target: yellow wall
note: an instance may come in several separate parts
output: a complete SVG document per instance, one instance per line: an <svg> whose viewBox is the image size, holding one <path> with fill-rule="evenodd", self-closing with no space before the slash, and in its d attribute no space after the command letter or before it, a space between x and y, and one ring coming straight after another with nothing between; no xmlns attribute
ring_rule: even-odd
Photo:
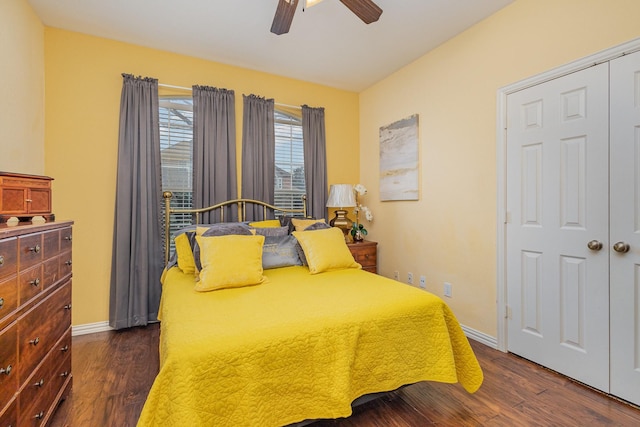
<svg viewBox="0 0 640 427"><path fill-rule="evenodd" d="M0 93L2 97L0 101L0 171L6 171L36 174L44 174L44 117L44 27L26 0L1 0L0 5L0 67Z"/></svg>
<svg viewBox="0 0 640 427"><path fill-rule="evenodd" d="M504 86L640 36L640 2L635 0L519 0L360 94L360 180L369 190L366 201L376 217L369 227L371 239L380 242L380 272L390 277L397 269L405 282L407 272L427 277L428 290L441 295L445 280L453 284L453 299L447 299L462 324L492 336L497 336L496 303L496 220L497 216L496 111L497 90ZM378 191L378 128L415 113L419 114L420 137L420 200L412 202L380 202Z"/></svg>
<svg viewBox="0 0 640 427"><path fill-rule="evenodd" d="M207 85L235 90L236 95L238 156L241 145L242 94L254 94L274 99L278 103L325 107L329 182L356 182L359 172L358 167L359 139L358 94L180 55L46 27L45 32L46 108L46 173L56 179L53 197L54 211L58 219L75 219L74 240L74 281L73 298L74 308L73 325L107 321L115 192L119 108L123 72L158 78L160 83L189 87L194 84Z"/></svg>

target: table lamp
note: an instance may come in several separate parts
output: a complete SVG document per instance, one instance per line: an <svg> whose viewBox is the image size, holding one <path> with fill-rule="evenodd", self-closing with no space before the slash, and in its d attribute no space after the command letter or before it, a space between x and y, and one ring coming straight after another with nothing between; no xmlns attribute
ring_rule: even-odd
<svg viewBox="0 0 640 427"><path fill-rule="evenodd" d="M335 184L330 186L330 190L329 197L326 204L327 207L338 208L335 212L335 217L328 222L332 226L340 228L346 236L349 232L352 226L352 221L347 216L347 211L342 208L355 207L356 205L355 193L351 184Z"/></svg>

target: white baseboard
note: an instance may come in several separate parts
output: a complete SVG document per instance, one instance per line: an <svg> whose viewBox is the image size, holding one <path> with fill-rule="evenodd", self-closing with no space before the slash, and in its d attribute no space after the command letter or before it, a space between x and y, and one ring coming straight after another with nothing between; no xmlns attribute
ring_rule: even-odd
<svg viewBox="0 0 640 427"><path fill-rule="evenodd" d="M94 333L109 331L113 330L113 328L109 326L109 321L102 321L104 322L99 322L87 324L72 326L72 336L76 336L89 334Z"/></svg>
<svg viewBox="0 0 640 427"><path fill-rule="evenodd" d="M467 337L468 338L472 339L490 347L497 350L497 338L478 331L468 327L462 325L462 329Z"/></svg>

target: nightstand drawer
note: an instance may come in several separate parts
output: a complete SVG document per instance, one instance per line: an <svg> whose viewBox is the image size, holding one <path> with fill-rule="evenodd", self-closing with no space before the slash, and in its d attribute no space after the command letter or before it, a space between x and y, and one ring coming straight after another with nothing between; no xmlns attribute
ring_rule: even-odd
<svg viewBox="0 0 640 427"><path fill-rule="evenodd" d="M377 274L377 243L372 241L363 241L356 243L348 243L348 246L355 260L362 265L363 269Z"/></svg>

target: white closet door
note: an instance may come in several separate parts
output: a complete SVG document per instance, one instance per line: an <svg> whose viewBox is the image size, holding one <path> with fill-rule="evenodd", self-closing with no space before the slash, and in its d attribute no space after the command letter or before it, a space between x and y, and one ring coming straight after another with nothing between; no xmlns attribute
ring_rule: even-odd
<svg viewBox="0 0 640 427"><path fill-rule="evenodd" d="M508 350L605 391L609 390L609 343L608 170L608 64L603 64L507 95L507 178L506 275L509 312L508 327ZM592 250L586 245L592 240ZM599 251L597 242L603 245Z"/></svg>
<svg viewBox="0 0 640 427"><path fill-rule="evenodd" d="M629 401L640 404L640 52L611 61L611 125L610 148L611 245L610 257L611 275L610 291L611 307L611 393ZM616 248L612 247L617 241L622 244ZM628 244L629 252L619 252L627 249Z"/></svg>

